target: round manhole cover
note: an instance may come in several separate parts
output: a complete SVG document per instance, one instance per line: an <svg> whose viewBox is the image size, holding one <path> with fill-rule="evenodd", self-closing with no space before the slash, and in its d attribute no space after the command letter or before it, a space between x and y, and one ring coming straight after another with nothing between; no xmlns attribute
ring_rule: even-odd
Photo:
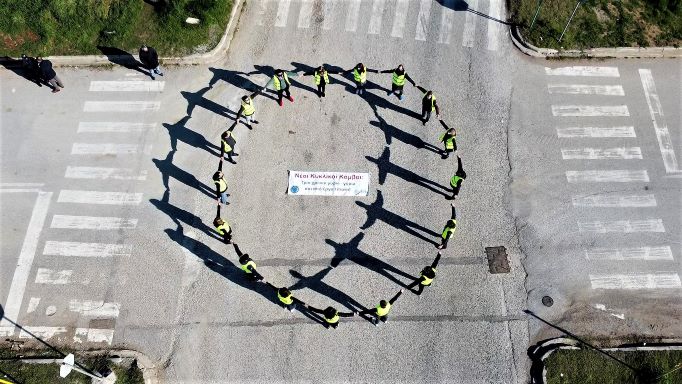
<svg viewBox="0 0 682 384"><path fill-rule="evenodd" d="M553 301L552 297L548 296L543 296L542 299L542 304L546 306L546 307L550 307L553 305L554 301Z"/></svg>

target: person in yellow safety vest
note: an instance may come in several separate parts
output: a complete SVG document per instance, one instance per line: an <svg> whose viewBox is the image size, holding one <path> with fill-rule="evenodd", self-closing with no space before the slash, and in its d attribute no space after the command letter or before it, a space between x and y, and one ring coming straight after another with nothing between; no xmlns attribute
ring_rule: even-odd
<svg viewBox="0 0 682 384"><path fill-rule="evenodd" d="M326 85L330 83L329 78L329 72L325 69L323 65L321 66L314 70L315 71L307 72L303 73L304 76L310 76L310 75L314 76L314 81L317 87L317 93L319 98L325 97L325 91Z"/></svg>
<svg viewBox="0 0 682 384"><path fill-rule="evenodd" d="M457 155L458 163L458 168L456 172L452 177L450 181L450 185L453 190L453 195L447 199L453 200L457 197L460 191L461 185L463 181L467 177L466 173L463 168L461 158Z"/></svg>
<svg viewBox="0 0 682 384"><path fill-rule="evenodd" d="M219 202L217 205L217 211L216 216L213 222L216 232L223 237L223 239L226 244L230 244L232 239L232 230L228 222L222 219L220 214L221 210L221 205Z"/></svg>
<svg viewBox="0 0 682 384"><path fill-rule="evenodd" d="M441 119L439 119L440 123L444 127L445 131L439 138L439 142L444 143L444 150L442 153L442 158L447 159L450 153L457 150L456 137L456 130L447 126L445 122Z"/></svg>
<svg viewBox="0 0 682 384"><path fill-rule="evenodd" d="M429 120L432 112L435 111L437 116L440 120L440 111L436 101L436 98L432 91L417 85L416 87L423 93L422 104L422 108L421 119L424 126Z"/></svg>
<svg viewBox="0 0 682 384"><path fill-rule="evenodd" d="M323 310L313 307L309 305L304 306L312 312L321 314L324 316L325 324L324 324L327 329L332 328L337 329L340 317L352 317L357 313L353 312L346 312L348 313L341 312L330 306Z"/></svg>
<svg viewBox="0 0 682 384"><path fill-rule="evenodd" d="M282 101L283 94L286 94L286 96L291 102L295 102L290 92L290 87L291 83L289 77L293 77L298 76L295 72L291 72L280 69L276 69L273 76L263 89L263 92L266 88L271 87L277 92L278 96L278 102L280 106L283 106Z"/></svg>
<svg viewBox="0 0 682 384"><path fill-rule="evenodd" d="M392 87L391 91L388 91L387 95L395 94L399 99L399 100L403 100L403 88L406 80L410 82L413 86L417 85L415 83L406 72L404 68L403 64L399 64L397 68L393 69L383 70L378 73L392 73Z"/></svg>
<svg viewBox="0 0 682 384"><path fill-rule="evenodd" d="M252 260L248 254L242 253L237 244L233 243L234 248L239 258L240 267L249 278L255 281L261 281L265 278L257 271L256 263Z"/></svg>
<svg viewBox="0 0 682 384"><path fill-rule="evenodd" d="M451 205L451 217L446 223L442 232L441 237L442 241L440 245L437 246L438 249L443 249L447 248L447 244L449 240L454 234L456 230L457 225L455 204L453 202Z"/></svg>
<svg viewBox="0 0 682 384"><path fill-rule="evenodd" d="M235 156L239 156L234 151L236 144L236 139L233 134L233 131L238 121L234 121L234 123L225 131L221 135L221 153L220 158L223 159L226 154L228 161L233 164L237 164L232 157Z"/></svg>
<svg viewBox="0 0 682 384"><path fill-rule="evenodd" d="M213 174L213 181L216 187L217 202L224 204L228 204L227 183L221 170L222 166L222 160L221 158L220 166L219 170Z"/></svg>
<svg viewBox="0 0 682 384"><path fill-rule="evenodd" d="M435 278L436 274L436 269L438 264L441 257L441 253L439 251L433 263L429 266L424 267L420 273L420 277L416 279L413 283L408 286L407 288L420 297L420 296L423 291L424 287L430 286ZM412 291L415 286L419 286L416 292Z"/></svg>
<svg viewBox="0 0 682 384"><path fill-rule="evenodd" d="M387 316L390 311L392 306L396 300L400 297L404 290L400 289L396 295L388 301L382 299L375 308L368 309L359 313L359 315L368 314L373 314L371 321L375 326L379 326L380 322L387 322Z"/></svg>
<svg viewBox="0 0 682 384"><path fill-rule="evenodd" d="M242 96L241 101L241 105L239 110L237 114L236 121L239 121L240 117L244 117L245 121L245 125L250 129L252 129L252 124L256 124L260 123L255 119L255 107L253 101L254 98L260 94L260 92L255 92L250 95L246 95Z"/></svg>
<svg viewBox="0 0 682 384"><path fill-rule="evenodd" d="M285 308L291 312L295 312L297 303L302 303L305 307L305 303L294 297L290 290L286 287L279 287L281 288L276 287L267 281L266 284L275 290L279 301L280 301Z"/></svg>
<svg viewBox="0 0 682 384"><path fill-rule="evenodd" d="M373 69L367 69L363 63L359 63L354 67L343 72L346 73L351 72L353 75L354 81L356 85L356 94L360 95L364 92L366 84L367 78L367 72L371 72L378 73L378 71Z"/></svg>

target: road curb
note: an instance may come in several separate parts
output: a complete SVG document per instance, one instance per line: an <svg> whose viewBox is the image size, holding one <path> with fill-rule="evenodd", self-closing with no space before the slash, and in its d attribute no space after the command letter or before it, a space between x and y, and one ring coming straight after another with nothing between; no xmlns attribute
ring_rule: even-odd
<svg viewBox="0 0 682 384"><path fill-rule="evenodd" d="M207 53L199 54L194 54L182 57L161 57L160 60L163 65L196 65L213 63L226 56L240 16L242 12L245 0L234 0L233 7L225 31L216 47ZM45 58L50 60L54 66L60 67L71 66L98 66L118 64L139 64L131 59L139 60L138 55L134 54L132 56L126 55L113 55L109 56L103 55L63 56L50 56ZM0 64L16 65L21 66L21 58L0 57Z"/></svg>
<svg viewBox="0 0 682 384"><path fill-rule="evenodd" d="M648 48L642 47L593 48L584 50L559 50L548 48L540 48L533 45L526 41L521 34L518 26L511 27L511 38L513 43L520 51L529 56L548 59L551 58L673 58L682 57L682 48L668 47L652 47Z"/></svg>

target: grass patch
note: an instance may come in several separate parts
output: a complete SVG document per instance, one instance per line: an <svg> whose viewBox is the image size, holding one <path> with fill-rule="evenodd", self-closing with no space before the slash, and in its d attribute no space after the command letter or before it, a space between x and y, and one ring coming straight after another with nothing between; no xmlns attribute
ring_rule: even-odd
<svg viewBox="0 0 682 384"><path fill-rule="evenodd" d="M226 27L233 4L232 0L118 0L0 0L0 5L3 15L0 19L0 50L4 55L15 56L25 53L33 56L99 54L98 46L113 46L136 54L142 43L155 47L161 56L178 56L208 51L217 45ZM197 25L185 24L186 17L195 17L202 21Z"/></svg>
<svg viewBox="0 0 682 384"><path fill-rule="evenodd" d="M521 34L534 46L561 49L583 49L601 47L637 47L670 46L679 47L682 42L682 0L588 0L580 5L561 42L558 40L578 1L555 0L515 0L510 2L510 10L513 22L521 25ZM541 3L540 12L531 30L530 26L540 1Z"/></svg>
<svg viewBox="0 0 682 384"><path fill-rule="evenodd" d="M682 368L675 370L677 366L682 367L682 351L645 351L623 352L608 352L637 369L642 375L637 377L634 372L621 364L596 351L590 349L570 350L561 349L551 354L544 362L547 370L547 384L566 384L570 383L593 384L655 383L664 384L671 384L682 383ZM656 381L651 380L669 371L674 371Z"/></svg>

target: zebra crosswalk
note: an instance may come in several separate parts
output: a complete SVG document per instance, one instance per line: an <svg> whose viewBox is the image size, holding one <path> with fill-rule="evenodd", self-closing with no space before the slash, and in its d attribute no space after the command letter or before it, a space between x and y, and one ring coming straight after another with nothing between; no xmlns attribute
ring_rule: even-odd
<svg viewBox="0 0 682 384"><path fill-rule="evenodd" d="M479 44L488 51L498 51L507 32L504 17L506 13L504 8L505 4L503 0L470 0L465 3L455 0L445 0L438 2L431 0L257 0L257 5L254 9L256 22L258 26L273 26L280 29L293 28L300 30L319 28L324 31L372 35L376 36L384 35L399 39L412 39L418 42L431 42L448 45L455 43L467 48L472 48Z"/></svg>

